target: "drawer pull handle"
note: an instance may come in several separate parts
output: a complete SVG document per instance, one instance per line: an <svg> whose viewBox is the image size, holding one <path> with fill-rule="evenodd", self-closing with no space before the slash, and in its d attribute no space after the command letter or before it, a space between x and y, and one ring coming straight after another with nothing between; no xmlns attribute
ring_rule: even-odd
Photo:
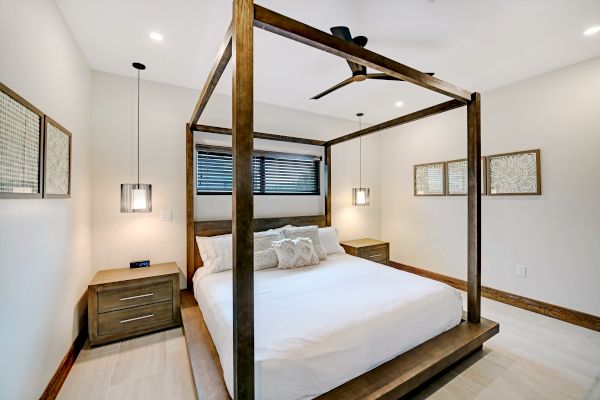
<svg viewBox="0 0 600 400"><path fill-rule="evenodd" d="M130 322L143 319L154 317L154 314L149 314L144 316L133 318L122 320L119 322L123 324L124 323Z"/></svg>
<svg viewBox="0 0 600 400"><path fill-rule="evenodd" d="M378 257L383 256L383 253L379 253L381 254L377 254L369 256L370 258L374 258Z"/></svg>
<svg viewBox="0 0 600 400"><path fill-rule="evenodd" d="M145 294L134 296L122 298L121 297L120 301L124 301L129 300L141 298L153 296L155 294L153 293L149 293Z"/></svg>

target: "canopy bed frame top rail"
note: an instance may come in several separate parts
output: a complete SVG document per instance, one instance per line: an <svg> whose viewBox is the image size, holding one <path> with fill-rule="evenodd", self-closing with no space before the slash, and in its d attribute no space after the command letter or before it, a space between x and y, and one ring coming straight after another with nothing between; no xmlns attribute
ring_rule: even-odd
<svg viewBox="0 0 600 400"><path fill-rule="evenodd" d="M498 332L498 324L480 317L481 258L481 199L480 158L481 150L480 95L466 90L297 21L254 4L252 0L233 0L233 18L186 129L186 174L188 289L192 287L192 275L202 264L195 245L195 236L202 233L219 234L232 232L233 236L233 291L234 395L235 399L254 399L254 375L253 232L290 223L297 225L315 224L311 218L318 219L318 226L331 226L331 147L342 142L467 105L468 233L468 310L466 319L460 325L387 363L329 392L339 394L338 398L357 398L351 394L363 386L365 398L389 398L403 394L402 390L421 384L425 378L430 377L481 347L484 341ZM452 98L452 100L327 141L323 141L257 132L253 131L253 27L260 28L352 61ZM325 146L325 212L323 216L264 219L255 220L253 215L252 156L254 138ZM200 131L231 135L234 159L233 172L232 221L194 221L195 188L193 131ZM229 60L233 59L233 88L232 93L233 129L197 125L199 120ZM386 371L380 368L398 361L403 373ZM193 335L189 334L188 347L193 364ZM193 328L184 321L186 332ZM386 384L376 389L375 381ZM202 389L196 381L200 399ZM302 218L294 223L293 218Z"/></svg>

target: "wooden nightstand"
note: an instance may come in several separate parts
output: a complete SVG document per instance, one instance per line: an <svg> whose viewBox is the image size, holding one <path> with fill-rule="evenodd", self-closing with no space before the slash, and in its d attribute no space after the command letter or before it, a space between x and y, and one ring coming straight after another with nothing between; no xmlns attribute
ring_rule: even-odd
<svg viewBox="0 0 600 400"><path fill-rule="evenodd" d="M366 239L361 239L346 241L340 243L348 254L366 259L387 265L389 264L389 242L365 238Z"/></svg>
<svg viewBox="0 0 600 400"><path fill-rule="evenodd" d="M104 344L160 330L179 326L181 322L180 307L179 271L176 263L155 264L149 267L132 269L128 268L106 270L98 271L88 286L88 319L89 341L91 345Z"/></svg>

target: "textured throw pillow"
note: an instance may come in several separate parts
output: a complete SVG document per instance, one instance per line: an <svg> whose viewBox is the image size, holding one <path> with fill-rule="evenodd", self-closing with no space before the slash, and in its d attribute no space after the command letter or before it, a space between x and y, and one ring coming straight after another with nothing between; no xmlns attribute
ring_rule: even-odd
<svg viewBox="0 0 600 400"><path fill-rule="evenodd" d="M338 233L336 227L327 227L325 228L319 228L318 230L321 243L327 255L334 254L345 254L345 250L343 248L339 243L338 238Z"/></svg>
<svg viewBox="0 0 600 400"><path fill-rule="evenodd" d="M307 238L299 238L295 239L284 239L279 241L273 242L273 246L276 252L278 260L278 268L283 269L288 269L314 265L319 264L319 259L316 253L311 239Z"/></svg>
<svg viewBox="0 0 600 400"><path fill-rule="evenodd" d="M272 246L273 241L283 240L283 236L279 231L272 230L268 231L255 233L254 240L254 270L260 270L270 268L277 267L278 263L277 255Z"/></svg>
<svg viewBox="0 0 600 400"><path fill-rule="evenodd" d="M314 225L310 226L296 227L290 228L286 228L280 229L285 239L307 238L311 239L315 251L319 259L320 260L324 260L327 258L327 254L321 243L319 235L318 226Z"/></svg>

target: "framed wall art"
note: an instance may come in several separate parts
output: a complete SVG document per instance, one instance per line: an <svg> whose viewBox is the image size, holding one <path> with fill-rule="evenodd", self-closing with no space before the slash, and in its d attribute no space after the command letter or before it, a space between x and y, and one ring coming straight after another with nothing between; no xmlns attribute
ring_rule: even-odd
<svg viewBox="0 0 600 400"><path fill-rule="evenodd" d="M530 150L508 153L487 156L488 173L487 177L488 183L488 195L541 195L541 172L540 149Z"/></svg>
<svg viewBox="0 0 600 400"><path fill-rule="evenodd" d="M42 196L44 117L43 113L0 82L0 198L38 198Z"/></svg>
<svg viewBox="0 0 600 400"><path fill-rule="evenodd" d="M414 166L414 196L444 196L446 187L445 180L445 162L436 162L434 163L422 164Z"/></svg>
<svg viewBox="0 0 600 400"><path fill-rule="evenodd" d="M46 115L45 121L44 160L44 182L43 189L44 197L49 198L61 198L70 197L71 181L71 167L72 137L71 133L51 118Z"/></svg>
<svg viewBox="0 0 600 400"><path fill-rule="evenodd" d="M461 160L446 161L446 194L449 196L458 196L467 195L468 187L467 159L459 159ZM487 178L486 167L487 169L486 157L481 157L481 194L484 195L487 193Z"/></svg>

